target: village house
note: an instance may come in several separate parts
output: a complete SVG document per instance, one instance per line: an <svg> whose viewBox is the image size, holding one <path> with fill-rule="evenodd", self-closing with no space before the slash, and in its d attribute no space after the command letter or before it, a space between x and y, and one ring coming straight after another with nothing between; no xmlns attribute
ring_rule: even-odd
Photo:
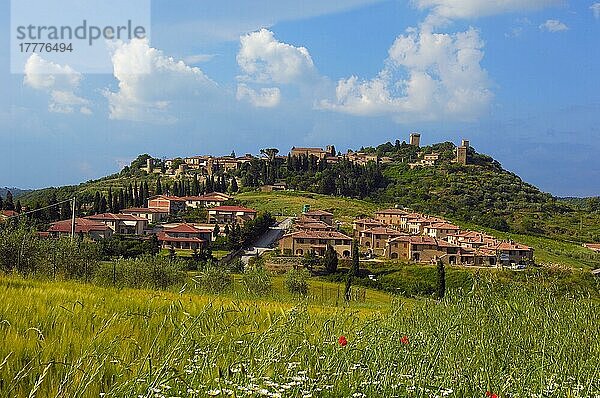
<svg viewBox="0 0 600 398"><path fill-rule="evenodd" d="M160 195L156 195L148 199L148 209L156 209L160 210L169 214L175 214L181 211L184 211L186 206L186 201L182 198L174 196Z"/></svg>
<svg viewBox="0 0 600 398"><path fill-rule="evenodd" d="M284 235L280 240L279 247L283 255L288 255L303 256L313 251L317 255L322 256L324 255L327 245L331 245L341 258L350 258L352 251L352 238L342 233L335 231L299 231Z"/></svg>
<svg viewBox="0 0 600 398"><path fill-rule="evenodd" d="M532 263L534 259L533 258L534 252L533 248L511 241L505 241L498 244L495 248L500 264L504 266L509 266L513 264L525 264Z"/></svg>
<svg viewBox="0 0 600 398"><path fill-rule="evenodd" d="M256 210L251 209L239 206L219 206L208 209L209 223L227 224L231 224L235 223L243 225L247 221L255 219L257 214Z"/></svg>
<svg viewBox="0 0 600 398"><path fill-rule="evenodd" d="M446 240L451 243L459 245L466 248L477 248L487 246L496 246L500 243L497 239L490 235L484 234L479 232L471 231L465 231L460 233L450 234L447 235Z"/></svg>
<svg viewBox="0 0 600 398"><path fill-rule="evenodd" d="M302 217L295 220L293 226L294 230L298 231L302 230L307 231L332 231L334 230L333 226L321 221L316 220L311 218Z"/></svg>
<svg viewBox="0 0 600 398"><path fill-rule="evenodd" d="M0 222L4 221L10 218L15 217L19 215L20 214L15 211L11 210L0 210Z"/></svg>
<svg viewBox="0 0 600 398"><path fill-rule="evenodd" d="M178 226L169 228L165 228L157 234L157 236L162 248L167 249L171 248L181 250L198 250L206 247L212 238L212 231L201 230L189 224L182 224Z"/></svg>
<svg viewBox="0 0 600 398"><path fill-rule="evenodd" d="M75 218L75 232L76 236L84 236L94 240L109 238L113 235L113 230L103 223L83 218ZM72 220L68 219L52 223L47 231L49 237L55 238L71 236L72 230Z"/></svg>
<svg viewBox="0 0 600 398"><path fill-rule="evenodd" d="M361 219L355 219L353 222L353 235L355 238L359 238L361 232L367 229L378 227L382 227L385 225L381 221L371 218L363 218Z"/></svg>
<svg viewBox="0 0 600 398"><path fill-rule="evenodd" d="M114 233L132 235L143 235L148 225L148 219L146 218L128 214L120 214L104 213L85 217L86 219L96 221L102 223L111 228Z"/></svg>
<svg viewBox="0 0 600 398"><path fill-rule="evenodd" d="M320 160L325 158L326 157L328 153L324 150L321 148L312 148L296 147L292 147L290 152L291 156L297 156L295 157L305 156L310 157L311 155L314 156Z"/></svg>
<svg viewBox="0 0 600 398"><path fill-rule="evenodd" d="M375 219L388 226L401 226L401 218L409 213L405 211L400 209L385 209L387 210L382 210L375 212Z"/></svg>
<svg viewBox="0 0 600 398"><path fill-rule="evenodd" d="M373 162L378 163L380 158L375 154L369 154L362 152L354 152L349 150L345 157L347 159L351 162L358 165L365 165L369 163L369 162Z"/></svg>
<svg viewBox="0 0 600 398"><path fill-rule="evenodd" d="M460 232L460 227L449 223L445 223L435 223L428 225L424 226L423 231L424 234L434 238L445 239L448 235L455 234Z"/></svg>
<svg viewBox="0 0 600 398"><path fill-rule="evenodd" d="M307 211L302 214L306 218L312 219L317 221L321 221L329 225L333 225L333 220L334 216L332 213L322 210L310 210L312 211Z"/></svg>
<svg viewBox="0 0 600 398"><path fill-rule="evenodd" d="M490 247L469 248L465 247L461 247L460 252L460 264L468 266L479 266L483 267L488 266L497 266L497 259L496 250Z"/></svg>
<svg viewBox="0 0 600 398"><path fill-rule="evenodd" d="M403 236L399 236L389 239L386 243L383 254L386 258L394 260L399 260L399 259L407 261L410 257L409 251L410 241L410 236L407 235Z"/></svg>
<svg viewBox="0 0 600 398"><path fill-rule="evenodd" d="M158 209L144 208L128 208L120 211L121 214L127 215L131 215L147 219L149 223L153 224L161 222L169 216L169 212Z"/></svg>
<svg viewBox="0 0 600 398"><path fill-rule="evenodd" d="M192 208L212 207L216 206L220 206L229 200L233 199L233 197L224 193L217 192L213 192L204 195L198 196L186 196L181 199L184 199L187 207Z"/></svg>
<svg viewBox="0 0 600 398"><path fill-rule="evenodd" d="M412 169L419 167L431 167L436 165L439 160L440 155L437 153L430 153L432 154L427 154L423 155L423 158L418 161L413 163L409 163L409 167Z"/></svg>
<svg viewBox="0 0 600 398"><path fill-rule="evenodd" d="M416 218L408 220L407 227L408 225L408 232L413 235L420 235L424 233L425 227L437 222L439 220L426 217L419 217L421 218Z"/></svg>
<svg viewBox="0 0 600 398"><path fill-rule="evenodd" d="M377 227L364 230L359 233L359 241L360 245L366 247L369 253L380 255L384 254L387 241L390 239L401 236L406 236L407 234L392 228L386 227Z"/></svg>

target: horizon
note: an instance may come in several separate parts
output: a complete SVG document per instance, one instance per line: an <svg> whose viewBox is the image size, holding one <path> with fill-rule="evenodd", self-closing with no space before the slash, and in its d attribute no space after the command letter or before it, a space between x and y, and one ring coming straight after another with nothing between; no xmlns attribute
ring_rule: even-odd
<svg viewBox="0 0 600 398"><path fill-rule="evenodd" d="M158 157L190 156L200 154L254 153L262 147L322 146L334 142L339 150L406 140L410 131L420 131L424 144L469 139L478 152L490 155L523 180L557 197L591 197L600 195L600 156L600 75L600 56L595 39L600 32L600 2L596 0L508 0L499 4L459 0L353 0L342 3L309 1L300 5L287 1L249 4L235 0L203 5L189 0L169 2L154 0L148 10L152 17L150 38L114 44L109 72L96 73L77 67L75 62L40 53L25 59L17 74L9 73L14 61L7 50L0 54L0 87L6 89L0 99L0 156L6 166L0 169L0 185L29 189L75 185L118 172L139 154L148 153ZM6 27L12 24L10 3L0 5L0 22ZM9 29L3 29L0 38L7 49L12 45ZM129 16L138 11L131 7L121 14Z"/></svg>

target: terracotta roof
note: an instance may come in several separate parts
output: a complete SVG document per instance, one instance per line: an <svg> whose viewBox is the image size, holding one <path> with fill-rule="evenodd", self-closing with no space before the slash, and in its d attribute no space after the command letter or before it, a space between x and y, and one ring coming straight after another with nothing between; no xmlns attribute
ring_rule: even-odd
<svg viewBox="0 0 600 398"><path fill-rule="evenodd" d="M382 225L384 224L380 221L372 218L366 218L362 219L356 219L352 222L354 223L361 224L371 224Z"/></svg>
<svg viewBox="0 0 600 398"><path fill-rule="evenodd" d="M20 214L15 211L11 210L1 210L0 213L2 216L7 217L14 217Z"/></svg>
<svg viewBox="0 0 600 398"><path fill-rule="evenodd" d="M181 199L183 199L187 201L226 201L232 199L232 196L230 196L226 194L215 192L207 194L198 196L186 196Z"/></svg>
<svg viewBox="0 0 600 398"><path fill-rule="evenodd" d="M327 152L321 148L317 148L299 147L292 147L292 151L300 151L307 152L305 151L312 152L323 152L321 153Z"/></svg>
<svg viewBox="0 0 600 398"><path fill-rule="evenodd" d="M95 220L101 220L106 221L104 220L121 221L147 221L147 219L142 217L126 214L103 213L104 214L99 214L85 217L86 219Z"/></svg>
<svg viewBox="0 0 600 398"><path fill-rule="evenodd" d="M226 212L236 212L253 213L257 213L257 211L255 210L239 206L218 206L209 209L208 208L209 212L217 211Z"/></svg>
<svg viewBox="0 0 600 398"><path fill-rule="evenodd" d="M163 199L169 200L170 201L183 202L186 200L180 197L164 195L154 195L156 196L149 197L148 200L152 200L160 198Z"/></svg>
<svg viewBox="0 0 600 398"><path fill-rule="evenodd" d="M368 229L367 229L361 232L370 232L374 234L383 235L407 236L408 234L404 232L402 232L392 228L382 227L376 227Z"/></svg>
<svg viewBox="0 0 600 398"><path fill-rule="evenodd" d="M338 239L351 240L352 238L344 234L337 231L299 231L289 234L285 235L286 237L291 236L295 238L312 239Z"/></svg>
<svg viewBox="0 0 600 398"><path fill-rule="evenodd" d="M196 237L173 237L164 232L162 232L157 234L157 237L159 241L173 242L180 242L201 243L206 242L206 240Z"/></svg>
<svg viewBox="0 0 600 398"><path fill-rule="evenodd" d="M303 214L306 216L333 216L333 214L329 212L322 210L318 210L312 210L305 213Z"/></svg>
<svg viewBox="0 0 600 398"><path fill-rule="evenodd" d="M460 227L457 226L449 223L445 223L441 222L442 223L434 223L426 228L445 229L460 230Z"/></svg>
<svg viewBox="0 0 600 398"><path fill-rule="evenodd" d="M393 209L389 209L381 210L374 213L377 214L388 214L401 215L405 215L409 214L408 212L400 209L391 208Z"/></svg>
<svg viewBox="0 0 600 398"><path fill-rule="evenodd" d="M75 223L75 233L88 233L92 231L106 231L111 229L104 224L96 221L90 220L83 218L76 218ZM47 232L51 232L70 233L71 231L72 221L69 219L52 223Z"/></svg>
<svg viewBox="0 0 600 398"><path fill-rule="evenodd" d="M166 233L185 233L196 234L200 234L202 231L189 224L182 224L178 226L171 228L165 228L163 231Z"/></svg>
<svg viewBox="0 0 600 398"><path fill-rule="evenodd" d="M523 251L528 251L533 250L529 247L518 243L512 242L502 242L495 248L498 250L502 250Z"/></svg>
<svg viewBox="0 0 600 398"><path fill-rule="evenodd" d="M124 214L131 213L158 213L167 214L168 212L160 210L161 209L151 208L128 208L120 211L120 213Z"/></svg>

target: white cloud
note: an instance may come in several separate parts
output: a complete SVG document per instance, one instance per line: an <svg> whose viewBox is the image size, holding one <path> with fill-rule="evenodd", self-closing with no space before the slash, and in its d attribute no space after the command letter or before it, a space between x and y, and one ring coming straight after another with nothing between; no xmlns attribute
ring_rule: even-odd
<svg viewBox="0 0 600 398"><path fill-rule="evenodd" d="M281 102L281 89L272 85L293 85L304 89L308 87L314 88L322 78L318 73L308 50L304 47L298 47L278 41L272 32L266 29L262 29L240 37L240 49L237 56L237 62L243 74L237 77L239 81L237 95L237 100L247 100L255 106L264 107L275 107ZM269 86L256 89L249 86ZM314 89L311 94L314 95Z"/></svg>
<svg viewBox="0 0 600 398"><path fill-rule="evenodd" d="M48 107L50 112L67 114L74 113L77 109L83 114L88 115L92 113L91 109L88 107L89 101L74 94L79 88L82 79L82 75L67 65L60 65L44 59L35 53L30 56L25 65L24 72L24 84L32 88L46 92L50 95L50 99Z"/></svg>
<svg viewBox="0 0 600 398"><path fill-rule="evenodd" d="M261 88L257 91L247 86L246 84L241 83L238 85L236 98L239 100L246 100L256 107L260 107L271 108L277 106L281 100L281 96L280 89L276 87L268 88Z"/></svg>
<svg viewBox="0 0 600 398"><path fill-rule="evenodd" d="M596 2L598 3L594 3L590 8L592 11L595 18L598 19L600 18L600 2Z"/></svg>
<svg viewBox="0 0 600 398"><path fill-rule="evenodd" d="M433 33L426 29L419 31L412 29L408 30L406 35L399 36L390 49L386 65L376 78L369 80L360 80L355 76L338 81L335 101L324 101L320 104L324 108L357 115L392 115L398 121L437 120L441 119L468 120L475 118L487 109L493 97L486 71L481 67L480 62L483 57L483 43L476 29L471 28L467 31L453 34Z"/></svg>
<svg viewBox="0 0 600 398"><path fill-rule="evenodd" d="M557 20L550 19L545 22L539 26L540 30L544 30L550 32L558 32L565 31L569 29L568 26L558 20Z"/></svg>
<svg viewBox="0 0 600 398"><path fill-rule="evenodd" d="M189 66L182 61L177 61L170 57L165 56L160 50L150 47L147 40L133 40L128 43L116 43L112 57L115 78L119 81L119 89L116 93L105 89L105 95L109 102L110 114L111 119L154 122L160 123L173 122L178 119L171 113L171 105L175 102L185 102L195 99L206 99L217 94L217 85L212 81L198 68Z"/></svg>
<svg viewBox="0 0 600 398"><path fill-rule="evenodd" d="M427 21L432 25L440 24L450 20L474 18L512 12L524 11L543 8L550 6L560 5L565 0L496 0L492 1L476 0L413 0L418 8L432 10Z"/></svg>
<svg viewBox="0 0 600 398"><path fill-rule="evenodd" d="M240 38L241 47L237 56L237 61L241 69L246 75L242 79L260 83L274 83L287 84L315 78L317 74L311 57L306 47L296 47L292 45L280 42L275 39L273 32L265 29L250 33Z"/></svg>
<svg viewBox="0 0 600 398"><path fill-rule="evenodd" d="M183 60L186 64L190 65L202 63L210 61L214 58L215 58L216 54L193 54L195 55L186 56Z"/></svg>

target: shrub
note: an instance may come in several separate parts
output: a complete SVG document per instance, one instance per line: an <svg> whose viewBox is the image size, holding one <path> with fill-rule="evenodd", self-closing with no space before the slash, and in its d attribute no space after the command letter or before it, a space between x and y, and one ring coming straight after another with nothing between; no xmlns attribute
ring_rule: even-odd
<svg viewBox="0 0 600 398"><path fill-rule="evenodd" d="M309 275L307 271L303 270L298 270L294 269L286 272L285 285L286 289L291 293L295 295L299 295L306 296L308 293L308 281Z"/></svg>
<svg viewBox="0 0 600 398"><path fill-rule="evenodd" d="M272 288L272 283L270 275L267 273L263 267L258 267L247 270L242 276L241 281L245 291L250 294L261 295L265 295L271 292Z"/></svg>
<svg viewBox="0 0 600 398"><path fill-rule="evenodd" d="M120 287L159 289L166 289L170 287L182 284L185 279L185 263L181 261L157 256L144 256L136 259L122 259L111 262L102 263L98 269L94 278L96 283L106 285Z"/></svg>
<svg viewBox="0 0 600 398"><path fill-rule="evenodd" d="M230 288L233 283L232 276L228 270L213 263L209 262L201 273L194 278L194 280L198 285L201 290L210 293L220 293Z"/></svg>

